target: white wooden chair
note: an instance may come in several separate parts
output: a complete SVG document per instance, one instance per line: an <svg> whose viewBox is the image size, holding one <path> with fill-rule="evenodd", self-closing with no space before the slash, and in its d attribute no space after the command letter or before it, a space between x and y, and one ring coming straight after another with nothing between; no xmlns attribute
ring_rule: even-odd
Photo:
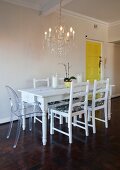
<svg viewBox="0 0 120 170"><path fill-rule="evenodd" d="M44 87L49 87L50 86L50 82L49 78L39 79L33 78L33 88ZM42 123L42 121L36 116L36 112L34 112L34 123L36 123L36 120ZM34 105L34 111L36 109L36 105Z"/></svg>
<svg viewBox="0 0 120 170"><path fill-rule="evenodd" d="M49 78L45 78L45 79L36 79L36 78L33 78L33 86L35 88L39 87L39 86L46 86L49 87L50 86L50 81ZM38 85L40 85L38 86Z"/></svg>
<svg viewBox="0 0 120 170"><path fill-rule="evenodd" d="M64 81L64 77L59 77L58 75L57 79L58 83L58 86L60 86L63 87L61 86L65 87ZM69 103L69 99L63 99L63 100L57 103L56 104L56 105L51 106L50 109L54 106L57 106ZM60 120L60 124L63 124L63 117L56 114L55 113L54 117ZM66 117L66 122L67 124L68 120ZM77 84L75 80L73 81L75 85L75 82ZM50 115L50 112L49 113ZM50 117L50 116L49 115L49 117Z"/></svg>
<svg viewBox="0 0 120 170"><path fill-rule="evenodd" d="M94 86L93 90L92 99L90 103L89 101L88 112L88 120L89 122L91 117L92 119L92 125L89 124L89 127L90 125L93 129L93 133L96 133L96 129L95 120L97 120L105 123L105 127L108 128L108 117L107 112L108 114L107 110L108 106L107 108L108 104L108 99L109 83L109 79L105 80L101 80L99 81L95 80L94 82ZM104 111L104 119L96 117L95 114L96 116L96 111L99 110L100 110L103 109Z"/></svg>
<svg viewBox="0 0 120 170"><path fill-rule="evenodd" d="M54 134L54 131L56 131L68 136L69 136L69 143L72 143L72 125L74 125L85 130L86 134L87 137L88 135L88 124L87 115L88 99L89 85L89 81L85 82L83 82L78 85L80 86L74 87L74 83L72 82L71 81L70 96L69 104L64 104L66 105L59 106L53 109L51 109L51 116L50 133L53 134ZM68 132L63 131L54 126L54 121L55 117L54 115L56 114L63 117L68 118ZM77 117L82 114L84 114L84 121L86 122L82 122L76 119L76 121L72 121L72 118ZM78 100L73 100L74 98L78 98Z"/></svg>
<svg viewBox="0 0 120 170"><path fill-rule="evenodd" d="M33 86L34 88L43 87L49 87L50 85L50 79L49 78L39 79L35 79L34 77L33 82ZM48 103L48 119L50 116L50 110L51 108L59 105L61 103L59 101L55 101L55 102ZM36 121L37 120L41 122L41 120L37 117L36 116L36 111L34 114L34 124ZM60 124L64 123L63 122L63 121L62 117L58 117L56 114L56 118L60 119ZM60 78L60 81L62 81L62 78ZM36 107L35 105L34 107Z"/></svg>
<svg viewBox="0 0 120 170"><path fill-rule="evenodd" d="M51 114L50 110L54 107L61 105L65 102L61 101L55 101L57 102L50 103L48 109L48 120L51 116ZM63 86L64 88L64 78L63 77L59 77L58 75L57 80L58 86L62 86L61 87ZM61 125L62 123L63 125L63 117L56 114L55 113L55 118L59 119Z"/></svg>
<svg viewBox="0 0 120 170"><path fill-rule="evenodd" d="M64 87L64 78L63 77L59 77L58 75L58 85L63 85Z"/></svg>

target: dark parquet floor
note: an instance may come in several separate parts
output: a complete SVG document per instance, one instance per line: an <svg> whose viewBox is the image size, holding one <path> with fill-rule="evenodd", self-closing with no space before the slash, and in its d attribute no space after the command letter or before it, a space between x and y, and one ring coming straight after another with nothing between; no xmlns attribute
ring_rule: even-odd
<svg viewBox="0 0 120 170"><path fill-rule="evenodd" d="M98 121L96 125L97 127L97 132L94 136L91 129L89 129L89 137L85 137L84 131L75 127L73 129L73 144L70 145L68 142L68 137L63 135L56 132L53 136L49 135L49 121L48 124L48 141L46 146L42 146L41 131L41 126L38 122L36 125L33 125L33 129L31 133L28 129L28 125L25 132L21 131L21 135L16 149L12 149L13 142L15 138L16 122L14 124L13 130L11 136L9 140L6 139L6 135L8 127L8 124L0 125L0 170L120 170L120 98L113 98L112 101L112 118L109 122L109 128L105 130L104 124ZM55 125L59 126L57 121ZM65 125L63 128L66 129Z"/></svg>

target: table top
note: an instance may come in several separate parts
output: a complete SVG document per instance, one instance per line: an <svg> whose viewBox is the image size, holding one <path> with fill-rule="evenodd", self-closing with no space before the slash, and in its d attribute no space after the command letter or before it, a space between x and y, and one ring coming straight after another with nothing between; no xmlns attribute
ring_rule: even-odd
<svg viewBox="0 0 120 170"><path fill-rule="evenodd" d="M70 93L70 88L67 88L62 85L59 86L55 88L51 87L43 87L35 88L23 89L17 90L22 93L27 93L37 96L45 97L54 96L68 94ZM90 92L93 88L93 85L90 86ZM116 85L110 85L110 87L114 87Z"/></svg>
<svg viewBox="0 0 120 170"><path fill-rule="evenodd" d="M70 88L65 88L64 86L60 86L56 88L50 87L43 87L37 88L25 89L17 90L20 92L24 93L28 93L32 94L36 96L40 96L45 97L58 95L69 94L70 92Z"/></svg>

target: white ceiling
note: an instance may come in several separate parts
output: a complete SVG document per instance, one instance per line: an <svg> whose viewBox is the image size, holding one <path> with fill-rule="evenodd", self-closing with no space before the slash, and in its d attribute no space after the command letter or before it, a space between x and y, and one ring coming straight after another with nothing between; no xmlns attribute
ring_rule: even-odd
<svg viewBox="0 0 120 170"><path fill-rule="evenodd" d="M66 11L67 10L80 14L90 17L106 22L110 23L120 21L120 0L63 0L63 7ZM24 6L30 8L38 10L47 15L55 10L59 7L59 0L3 0L11 3Z"/></svg>

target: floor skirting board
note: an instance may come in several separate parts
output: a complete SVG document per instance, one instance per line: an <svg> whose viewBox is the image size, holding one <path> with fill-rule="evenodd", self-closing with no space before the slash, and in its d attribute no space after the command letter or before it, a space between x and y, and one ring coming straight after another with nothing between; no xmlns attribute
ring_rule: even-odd
<svg viewBox="0 0 120 170"><path fill-rule="evenodd" d="M116 95L112 95L112 98L120 97L120 94L114 94Z"/></svg>
<svg viewBox="0 0 120 170"><path fill-rule="evenodd" d="M5 123L10 122L10 117L6 117L8 118L4 118L0 119L0 124L1 124ZM16 116L15 118L14 116L14 120L17 120Z"/></svg>
<svg viewBox="0 0 120 170"><path fill-rule="evenodd" d="M0 124L2 124L10 122L10 117L8 117L0 119ZM13 120L17 120L18 119L15 115L13 118ZM28 116L25 117L28 118ZM37 115L37 114L36 113L36 115ZM39 116L39 115L38 114L38 116Z"/></svg>

